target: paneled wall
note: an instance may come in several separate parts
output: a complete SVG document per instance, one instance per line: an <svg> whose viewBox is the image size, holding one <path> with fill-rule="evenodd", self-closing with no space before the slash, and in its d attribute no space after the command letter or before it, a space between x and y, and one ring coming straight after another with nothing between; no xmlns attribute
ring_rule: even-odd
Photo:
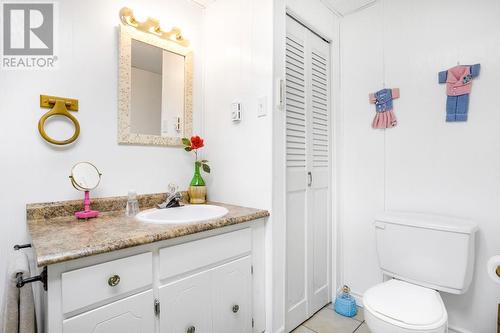
<svg viewBox="0 0 500 333"><path fill-rule="evenodd" d="M380 0L376 5L344 18L341 24L342 76L342 145L341 170L342 178L340 210L342 242L341 251L343 279L360 297L367 288L381 281L375 250L373 216L384 209L418 211L452 215L474 219L479 225L476 269L472 288L463 296L444 295L451 326L459 331L479 333L496 331L497 304L500 300L500 288L488 279L486 272L486 262L489 257L500 252L500 176L500 113L497 106L498 86L496 82L500 71L500 2L493 0L474 2L463 0L422 1L400 0ZM482 63L481 75L473 82L468 123L445 123L445 86L437 83L437 73L458 63L463 64ZM370 127L375 107L368 103L368 94L382 88L385 81L385 87L400 87L402 96L394 102L395 112L399 120L398 127L387 130L374 130Z"/></svg>
<svg viewBox="0 0 500 333"><path fill-rule="evenodd" d="M264 0L218 0L207 6L204 30L205 66L204 97L205 108L203 126L207 146L206 155L210 161L213 172L207 179L210 199L231 203L266 208L271 206L271 160L272 79L272 3ZM232 122L231 113L233 103L240 103L242 108L242 118L240 122ZM267 115L258 116L258 103L262 103Z"/></svg>
<svg viewBox="0 0 500 333"><path fill-rule="evenodd" d="M205 156L209 159L212 170L211 176L206 177L210 200L218 201L267 209L271 209L272 171L272 66L273 44L272 31L273 25L272 2L264 0L217 0L207 7L205 15L204 39L205 59L204 102L205 108L203 126L207 147ZM271 216L266 222L267 290L267 326L271 327L271 315L272 303L271 296L272 270L270 256L272 252L270 235L273 222ZM241 122L231 122L232 103L241 103L242 117ZM259 115L258 104L262 104L266 114Z"/></svg>
<svg viewBox="0 0 500 333"><path fill-rule="evenodd" d="M92 192L92 196L126 195L128 189L134 189L140 193L165 192L170 181L186 187L193 173L192 158L183 149L175 148L117 145L118 58L118 12L124 5L157 18L168 28L172 25L180 26L190 41L194 52L194 107L195 129L200 130L200 115L202 111L202 65L203 53L201 42L203 8L193 2L184 0L163 0L127 1L99 0L85 1L67 0L58 2L59 14L59 24L56 35L59 42L58 69L53 71L0 71L0 78L0 172L0 209L2 216L0 227L0 290L3 290L6 264L12 245L29 241L26 233L25 204L33 202L42 202L83 198L83 193L76 191L71 185L68 178L72 166L79 161L91 161L104 173L99 188ZM40 138L37 128L38 119L48 110L39 108L39 94L47 94L80 99L80 109L75 115L79 120L81 127L81 136L74 145L66 147L52 147ZM51 128L57 132L70 131L63 124Z"/></svg>

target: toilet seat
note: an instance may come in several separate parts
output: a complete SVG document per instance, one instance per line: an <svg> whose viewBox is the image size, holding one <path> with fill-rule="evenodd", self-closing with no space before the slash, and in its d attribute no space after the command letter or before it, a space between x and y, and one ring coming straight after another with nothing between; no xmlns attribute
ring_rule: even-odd
<svg viewBox="0 0 500 333"><path fill-rule="evenodd" d="M393 279L375 286L366 291L363 298L363 304L370 320L366 320L370 328L370 321L372 321L372 326L392 326L394 332L414 332L425 331L440 332L447 324L447 313L441 297L437 291L399 280Z"/></svg>

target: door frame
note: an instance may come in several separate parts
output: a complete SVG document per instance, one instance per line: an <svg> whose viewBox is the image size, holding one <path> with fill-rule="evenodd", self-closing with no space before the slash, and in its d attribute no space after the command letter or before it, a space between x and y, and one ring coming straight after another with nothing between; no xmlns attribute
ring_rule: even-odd
<svg viewBox="0 0 500 333"><path fill-rule="evenodd" d="M334 299L336 293L343 278L339 269L342 265L342 256L340 255L341 241L339 230L340 203L339 192L341 144L341 121L340 80L339 17L325 6L318 0L316 5L323 5L333 21L331 31L326 30L309 23L315 15L305 7L297 2L285 0L276 0L274 6L274 61L273 76L274 80L273 93L273 198L272 210L273 214L272 239L272 285L271 289L272 297L272 317L268 319L268 327L270 332L285 332L286 296L286 186L286 116L284 108L281 104L281 92L285 78L285 56L286 16L289 15L317 35L330 42L330 100L331 104L330 131L330 198L331 204L330 209L329 242L329 290L330 300Z"/></svg>

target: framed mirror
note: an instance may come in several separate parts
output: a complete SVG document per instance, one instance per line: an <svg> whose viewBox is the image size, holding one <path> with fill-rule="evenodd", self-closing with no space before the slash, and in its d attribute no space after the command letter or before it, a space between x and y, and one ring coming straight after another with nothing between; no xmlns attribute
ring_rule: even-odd
<svg viewBox="0 0 500 333"><path fill-rule="evenodd" d="M119 78L118 143L126 144L172 146L182 146L181 138L192 136L192 86L193 56L190 50L172 41L162 39L157 36L139 31L129 26L120 25Z"/></svg>
<svg viewBox="0 0 500 333"><path fill-rule="evenodd" d="M91 204L90 197L90 190L96 189L100 182L102 174L99 171L92 163L86 162L79 162L72 167L70 177L73 187L78 190L85 192L84 199L84 210L77 212L75 212L75 216L79 219L83 219L87 220L91 218L99 217L99 211L95 210L91 210L90 205Z"/></svg>
<svg viewBox="0 0 500 333"><path fill-rule="evenodd" d="M92 164L88 162L79 162L72 168L70 177L72 184L77 190L82 191L89 191L95 189L99 185L102 175L97 168Z"/></svg>

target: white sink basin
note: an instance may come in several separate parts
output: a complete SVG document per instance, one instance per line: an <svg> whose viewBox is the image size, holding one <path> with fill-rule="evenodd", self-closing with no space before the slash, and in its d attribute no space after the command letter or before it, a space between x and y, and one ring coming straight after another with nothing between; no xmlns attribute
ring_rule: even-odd
<svg viewBox="0 0 500 333"><path fill-rule="evenodd" d="M141 212L136 216L139 221L148 223L165 224L178 224L196 222L224 217L228 212L227 208L211 205L186 205L186 206L162 209L152 209Z"/></svg>

